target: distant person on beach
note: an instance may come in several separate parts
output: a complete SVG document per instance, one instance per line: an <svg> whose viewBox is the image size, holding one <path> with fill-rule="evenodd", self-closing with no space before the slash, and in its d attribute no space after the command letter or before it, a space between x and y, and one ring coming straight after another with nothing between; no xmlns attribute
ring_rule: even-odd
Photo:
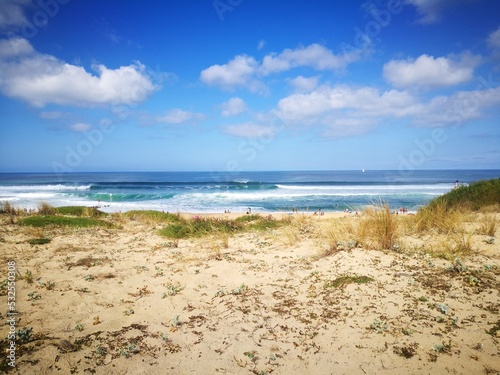
<svg viewBox="0 0 500 375"><path fill-rule="evenodd" d="M459 182L457 179L455 182L454 188L458 188L459 184Z"/></svg>

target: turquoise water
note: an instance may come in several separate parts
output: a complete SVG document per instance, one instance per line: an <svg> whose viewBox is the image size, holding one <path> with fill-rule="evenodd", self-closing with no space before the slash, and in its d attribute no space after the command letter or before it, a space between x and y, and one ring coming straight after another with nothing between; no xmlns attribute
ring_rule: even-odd
<svg viewBox="0 0 500 375"><path fill-rule="evenodd" d="M388 202L392 209L404 207L414 211L435 197L451 190L457 179L461 185L480 180L500 177L500 170L433 170L427 171L327 171L232 172L141 172L119 173L70 173L61 175L47 174L0 174L0 201L10 201L13 205L23 208L35 208L43 201L55 206L72 205L100 206L105 211L125 211L133 209L152 209L173 212L223 212L227 210L240 213L250 208L255 212L285 212L295 208L301 211L316 211L319 207L323 211L342 211L346 209L357 210L380 201Z"/></svg>

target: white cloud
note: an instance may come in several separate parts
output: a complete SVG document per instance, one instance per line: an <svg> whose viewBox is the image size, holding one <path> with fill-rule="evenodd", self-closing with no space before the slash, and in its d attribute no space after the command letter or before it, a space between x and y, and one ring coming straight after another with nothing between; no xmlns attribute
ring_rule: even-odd
<svg viewBox="0 0 500 375"><path fill-rule="evenodd" d="M481 60L480 56L475 56L465 51L460 56L440 57L436 58L425 54L420 56L416 59L398 60L393 60L385 64L383 70L384 77L393 87L402 88L414 86L428 87L451 86L466 82L472 79L474 70Z"/></svg>
<svg viewBox="0 0 500 375"><path fill-rule="evenodd" d="M221 107L221 115L224 117L228 117L237 115L242 113L247 110L247 107L245 101L240 98L236 97L234 97L221 104L220 109Z"/></svg>
<svg viewBox="0 0 500 375"><path fill-rule="evenodd" d="M247 85L249 81L256 72L258 65L257 61L252 57L244 55L239 55L225 65L214 65L202 71L200 77L203 82L209 85L220 86L224 88L228 88Z"/></svg>
<svg viewBox="0 0 500 375"><path fill-rule="evenodd" d="M413 118L413 124L417 126L426 127L460 126L474 119L478 119L485 116L485 112L490 108L494 108L500 106L500 87L494 88L482 89L467 91L460 91L448 96L442 96L434 97L422 106L422 111L416 114Z"/></svg>
<svg viewBox="0 0 500 375"><path fill-rule="evenodd" d="M288 70L294 68L304 66L310 67L319 70L339 70L345 68L350 61L352 61L342 54L338 55L333 54L330 50L318 44L314 43L306 47L301 47L294 49L286 49L279 54L270 54L265 56L260 69L264 75Z"/></svg>
<svg viewBox="0 0 500 375"><path fill-rule="evenodd" d="M72 125L71 124L70 128L72 131L77 132L85 132L90 130L91 128L92 130L92 125L84 123L76 123Z"/></svg>
<svg viewBox="0 0 500 375"><path fill-rule="evenodd" d="M35 52L31 45L26 39L20 38L12 38L10 39L4 39L0 40L0 61L8 58L32 54Z"/></svg>
<svg viewBox="0 0 500 375"><path fill-rule="evenodd" d="M162 123L174 124L178 124L190 122L197 122L202 120L206 117L203 114L195 112L186 111L179 109L172 109L162 116L157 118L156 121Z"/></svg>
<svg viewBox="0 0 500 375"><path fill-rule="evenodd" d="M89 73L83 67L70 64L49 55L37 53L25 39L15 39L13 44L19 48L5 46L8 41L0 46L1 55L0 60L0 91L7 96L24 100L36 106L42 107L50 103L64 105L88 106L99 105L130 105L145 100L156 88L150 77L146 74L145 67L139 62L126 66L122 66L116 69L110 69L103 65L96 65L92 67L96 74Z"/></svg>
<svg viewBox="0 0 500 375"><path fill-rule="evenodd" d="M278 111L288 124L298 126L316 126L324 129L323 136L335 138L353 136L363 134L371 130L381 123L400 123L405 120L417 127L441 127L460 126L472 120L483 118L488 115L488 110L500 106L500 87L492 88L487 87L469 91L460 91L448 96L437 96L426 99L417 97L406 91L392 90L383 92L371 87L364 87L356 88L348 86L336 86L322 85L312 92L307 94L294 94L280 100L277 106Z"/></svg>
<svg viewBox="0 0 500 375"><path fill-rule="evenodd" d="M468 2L477 2L481 0L406 0L406 3L415 6L417 10L421 17L418 21L419 23L428 24L435 23L439 21L441 17L445 10L453 6Z"/></svg>
<svg viewBox="0 0 500 375"><path fill-rule="evenodd" d="M24 7L25 7L31 4L31 0L2 0L0 3L0 30L16 29L23 25L27 23L27 20L24 13Z"/></svg>
<svg viewBox="0 0 500 375"><path fill-rule="evenodd" d="M252 138L265 137L271 137L274 135L274 131L272 127L257 124L255 123L242 123L244 124L233 125L229 125L224 128L224 130L227 134L238 137Z"/></svg>
<svg viewBox="0 0 500 375"><path fill-rule="evenodd" d="M319 80L319 76L307 77L301 76L297 76L289 81L290 83L297 91L302 92L309 92L316 88L318 85Z"/></svg>
<svg viewBox="0 0 500 375"><path fill-rule="evenodd" d="M325 85L310 93L306 94L295 94L282 99L278 103L278 110L287 120L295 122L300 122L305 124L319 122L327 115L336 112L343 115L343 117L347 114L356 114L360 116L381 117L385 116L398 117L402 117L417 113L419 109L417 100L408 93L404 91L391 90L381 93L377 89L369 87L355 88L347 86L331 86Z"/></svg>
<svg viewBox="0 0 500 375"><path fill-rule="evenodd" d="M268 93L267 88L260 79L271 74L287 71L294 68L303 67L308 67L317 70L329 70L334 71L344 69L348 64L361 58L362 54L362 50L354 50L336 55L331 51L325 47L318 44L312 44L305 47L299 47L295 49L285 49L280 54L273 53L266 55L260 64L253 56L243 55L238 55L226 64L220 65L213 65L201 72L200 77L201 81L212 86L218 86L224 89L232 89L240 87L245 88L253 92Z"/></svg>
<svg viewBox="0 0 500 375"><path fill-rule="evenodd" d="M258 50L262 50L264 47L266 43L264 40L260 40L257 47Z"/></svg>

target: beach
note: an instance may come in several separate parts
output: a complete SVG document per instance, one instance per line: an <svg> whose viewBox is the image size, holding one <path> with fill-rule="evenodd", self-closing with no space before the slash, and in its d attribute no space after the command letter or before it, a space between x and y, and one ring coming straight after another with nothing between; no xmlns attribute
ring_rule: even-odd
<svg viewBox="0 0 500 375"><path fill-rule="evenodd" d="M68 228L55 227L37 228L19 224L20 218L1 215L0 249L5 279L9 262L15 262L15 328L18 333L14 368L3 362L3 369L15 374L89 373L96 374L152 373L173 374L392 374L442 373L473 374L498 374L500 349L499 334L500 246L498 240L488 244L491 236L476 233L485 215L495 218L496 213L474 214L466 219L464 228L470 235L471 253L457 260L431 256L425 244L439 244L444 237L438 234L400 236L397 247L383 250L345 241L333 247L329 229L357 225L367 214L327 213L323 215L298 213L291 215L271 212L272 220L286 220L288 224L265 230L251 230L225 235L215 232L204 236L173 240L158 234L164 224L139 215L114 214L106 218L114 227ZM3 323L0 334L5 345L9 333L8 296L4 287L0 297ZM210 220L234 220L246 213L209 214ZM184 213L185 220L208 220L205 213ZM50 243L32 245L27 242L35 238L50 238ZM391 215L403 225L412 215Z"/></svg>

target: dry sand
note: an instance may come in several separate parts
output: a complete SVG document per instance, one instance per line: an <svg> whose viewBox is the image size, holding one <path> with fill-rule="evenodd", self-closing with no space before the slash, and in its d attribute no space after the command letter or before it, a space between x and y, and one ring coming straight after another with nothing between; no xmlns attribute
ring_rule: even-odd
<svg viewBox="0 0 500 375"><path fill-rule="evenodd" d="M329 246L311 230L302 227L298 240L291 243L284 229L266 233L259 232L238 234L230 238L226 249L221 238L181 240L176 248L171 241L156 235L160 225L126 221L121 229L44 230L44 235L53 239L49 244L32 246L25 242L39 234L34 229L9 224L4 216L0 234L1 280L6 279L8 259L15 260L18 273L16 287L17 330L33 327L27 343L18 342L14 374L348 374L499 374L500 368L500 320L500 242L485 244L486 236L473 236L475 255L462 260L468 271L449 271L451 262L422 255L356 248L326 256L318 256ZM7 320L7 293L3 288L0 299L2 346L10 329ZM374 281L357 284L355 277L369 277ZM344 220L325 215L312 220ZM28 271L33 275L32 283L22 278Z"/></svg>

